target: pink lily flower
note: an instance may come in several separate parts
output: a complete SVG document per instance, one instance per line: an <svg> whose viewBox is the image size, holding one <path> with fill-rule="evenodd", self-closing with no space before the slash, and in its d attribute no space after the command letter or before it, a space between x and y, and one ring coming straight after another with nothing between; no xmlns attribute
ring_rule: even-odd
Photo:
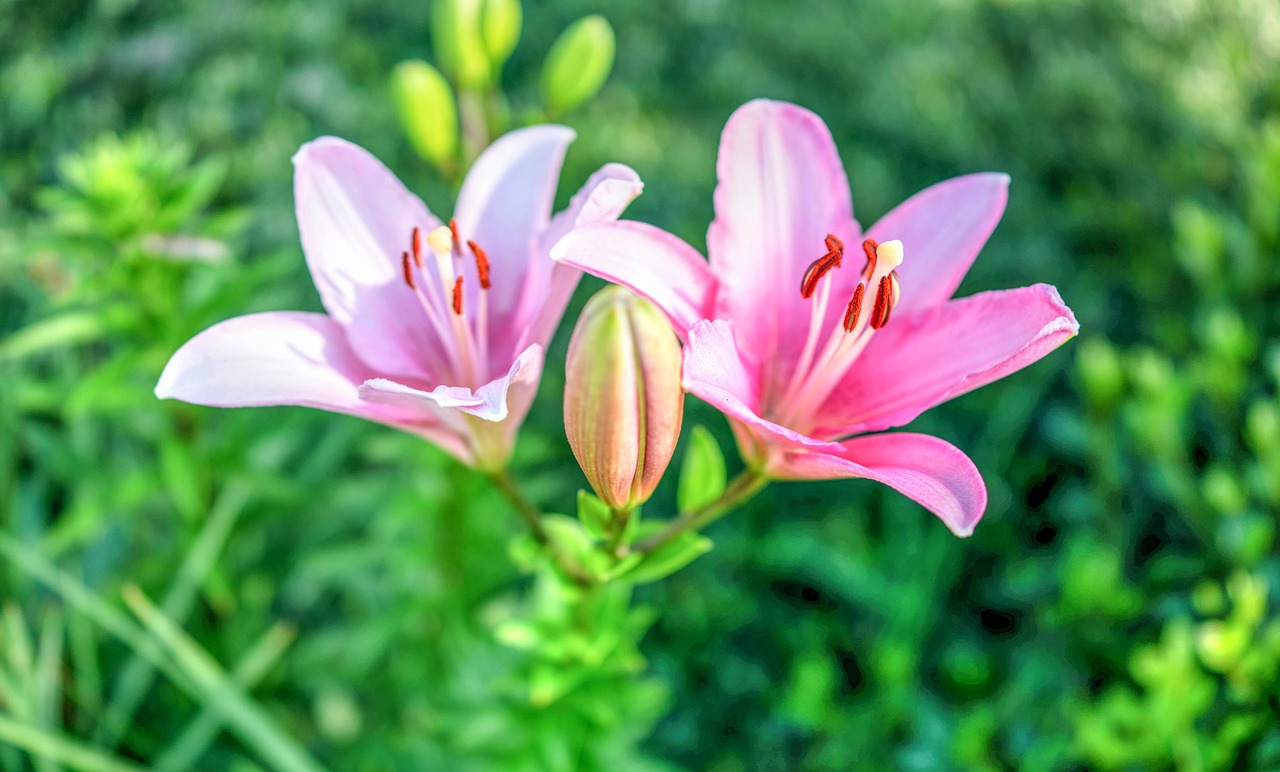
<svg viewBox="0 0 1280 772"><path fill-rule="evenodd" d="M550 216L561 164L574 132L561 126L537 126L505 134L479 157L461 187L454 218L446 226L382 164L362 147L328 136L305 144L294 157L296 210L303 250L327 314L289 311L252 314L221 322L188 341L173 355L156 386L156 396L221 407L299 405L358 416L420 435L470 465L491 471L504 465L539 384L545 345L553 334L581 274L548 258L551 245L576 226L613 220L643 188L638 176L626 166L610 164L596 172L563 212Z"/></svg>
<svg viewBox="0 0 1280 772"><path fill-rule="evenodd" d="M1028 366L1076 334L1079 325L1053 286L1042 285L950 298L1004 212L1009 177L991 173L963 176L927 188L890 212L864 234L852 211L848 181L829 130L817 115L794 105L758 99L745 105L728 120L720 144L714 220L707 235L709 262L685 242L651 225L628 221L597 224L572 232L553 249L552 258L627 287L657 303L685 341L684 388L728 415L747 465L773 479L867 478L887 484L935 513L958 536L970 535L986 508L987 491L975 465L963 452L941 439L917 433L879 433L908 423L926 409Z"/></svg>

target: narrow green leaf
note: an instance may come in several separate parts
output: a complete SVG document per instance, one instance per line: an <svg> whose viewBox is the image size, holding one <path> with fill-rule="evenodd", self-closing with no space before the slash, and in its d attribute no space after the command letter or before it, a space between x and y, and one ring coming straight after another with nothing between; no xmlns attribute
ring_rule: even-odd
<svg viewBox="0 0 1280 772"><path fill-rule="evenodd" d="M630 571L618 578L628 582L641 583L662 579L676 572L697 558L711 550L713 542L705 536L691 532L684 532L648 555Z"/></svg>
<svg viewBox="0 0 1280 772"><path fill-rule="evenodd" d="M591 493L580 489L578 495L578 517L583 526L590 535L596 538L605 538L612 513L608 505Z"/></svg>
<svg viewBox="0 0 1280 772"><path fill-rule="evenodd" d="M20 748L37 757L64 764L86 772L141 772L143 768L113 758L56 734L43 731L0 716L0 742Z"/></svg>
<svg viewBox="0 0 1280 772"><path fill-rule="evenodd" d="M174 659L177 667L190 678L193 695L205 705L219 713L241 740L271 766L280 770L320 771L321 767L258 705L245 696L242 690L231 681L211 656L152 604L136 586L130 585L123 592L125 601L147 628Z"/></svg>
<svg viewBox="0 0 1280 772"><path fill-rule="evenodd" d="M726 465L721 449L708 429L700 425L694 427L690 435L688 448L683 459L677 494L678 509L682 513L688 513L702 508L712 503L724 493L727 483Z"/></svg>

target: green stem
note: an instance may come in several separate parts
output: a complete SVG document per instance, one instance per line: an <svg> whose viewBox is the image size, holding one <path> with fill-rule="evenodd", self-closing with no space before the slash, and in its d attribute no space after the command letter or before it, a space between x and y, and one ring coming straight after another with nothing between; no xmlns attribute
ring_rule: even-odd
<svg viewBox="0 0 1280 772"><path fill-rule="evenodd" d="M506 468L488 472L489 477L497 488L501 491L528 526L533 536L546 550L564 573L581 586L589 586L594 583L593 578L587 575L583 570L564 555L543 526L541 521L542 513L538 506L527 497Z"/></svg>
<svg viewBox="0 0 1280 772"><path fill-rule="evenodd" d="M755 469L746 469L730 482L719 498L702 507L684 514L672 521L661 531L645 539L636 545L636 550L645 553L651 553L687 531L697 531L716 521L735 507L749 499L765 487L769 481Z"/></svg>

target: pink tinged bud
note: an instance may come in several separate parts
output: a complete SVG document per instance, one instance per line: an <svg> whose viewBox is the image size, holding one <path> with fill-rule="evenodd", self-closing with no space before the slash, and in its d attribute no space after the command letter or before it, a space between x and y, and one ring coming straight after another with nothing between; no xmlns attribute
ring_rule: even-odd
<svg viewBox="0 0 1280 772"><path fill-rule="evenodd" d="M599 292L588 303L576 325L567 356L564 410L566 433L575 456L595 493L614 509L628 509L643 503L652 494L671 458L679 437L683 412L680 346L664 315L654 305L615 285Z"/></svg>

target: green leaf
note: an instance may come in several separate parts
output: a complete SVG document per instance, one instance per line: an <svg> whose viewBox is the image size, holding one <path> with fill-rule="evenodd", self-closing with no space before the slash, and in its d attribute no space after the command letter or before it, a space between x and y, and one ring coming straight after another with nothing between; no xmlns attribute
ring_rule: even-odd
<svg viewBox="0 0 1280 772"><path fill-rule="evenodd" d="M601 16L593 15L581 19L569 26L553 43L543 67L542 84L544 97L553 114L562 113L580 105L597 94L609 76L614 62L616 45L614 33L608 22Z"/></svg>
<svg viewBox="0 0 1280 772"><path fill-rule="evenodd" d="M596 538L605 538L612 513L608 505L596 496L584 490L580 490L578 494L578 517L583 526L590 535Z"/></svg>
<svg viewBox="0 0 1280 772"><path fill-rule="evenodd" d="M618 577L627 582L640 583L655 581L669 576L712 549L713 543L709 538L693 532L685 532L650 553L631 570Z"/></svg>
<svg viewBox="0 0 1280 772"><path fill-rule="evenodd" d="M709 430L699 425L692 430L683 461L677 494L678 511L685 513L701 509L718 499L725 491L727 480L725 460L719 446Z"/></svg>

